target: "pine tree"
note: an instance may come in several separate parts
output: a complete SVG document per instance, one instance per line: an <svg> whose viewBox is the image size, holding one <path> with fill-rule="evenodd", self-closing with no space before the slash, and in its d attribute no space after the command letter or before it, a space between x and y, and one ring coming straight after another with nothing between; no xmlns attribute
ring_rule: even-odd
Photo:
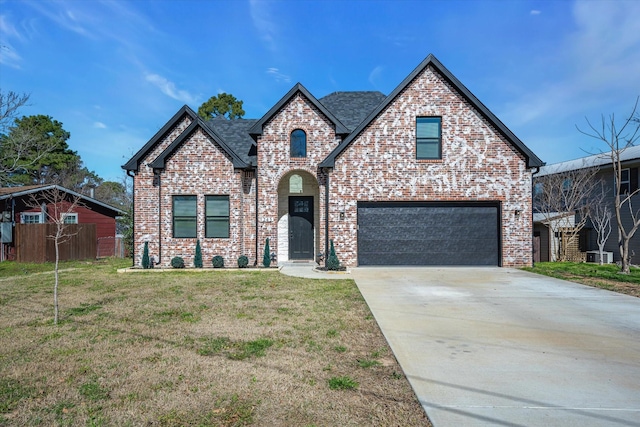
<svg viewBox="0 0 640 427"><path fill-rule="evenodd" d="M196 245L195 251L194 266L197 268L202 268L203 266L203 261L200 243L198 238Z"/></svg>
<svg viewBox="0 0 640 427"><path fill-rule="evenodd" d="M265 249L264 247L263 263L264 267L270 267L271 261L269 243L269 238L267 238L266 240Z"/></svg>

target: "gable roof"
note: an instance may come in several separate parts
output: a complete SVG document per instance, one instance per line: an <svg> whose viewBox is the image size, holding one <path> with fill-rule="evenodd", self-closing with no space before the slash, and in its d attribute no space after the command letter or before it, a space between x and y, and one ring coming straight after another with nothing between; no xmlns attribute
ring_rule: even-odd
<svg viewBox="0 0 640 427"><path fill-rule="evenodd" d="M13 187L6 187L0 188L0 200L8 200L14 198L20 198L42 192L53 190L58 190L83 201L88 207L91 206L100 208L100 210L106 211L108 215L114 217L125 214L125 212L119 209L93 198L84 195L63 187L53 184L47 185L37 185Z"/></svg>
<svg viewBox="0 0 640 427"><path fill-rule="evenodd" d="M384 94L378 91L355 91L351 92L334 92L319 99L320 102L330 111L351 131L355 129L386 97Z"/></svg>
<svg viewBox="0 0 640 427"><path fill-rule="evenodd" d="M231 159L232 163L235 168L246 168L250 166L242 159L224 142L222 137L212 128L205 123L198 115L196 118L170 145L154 160L148 165L155 169L164 169L166 164L166 160L173 154L178 147L198 129L200 129L218 144L222 149Z"/></svg>
<svg viewBox="0 0 640 427"><path fill-rule="evenodd" d="M611 166L612 162L610 151L596 154L576 159L557 163L541 167L539 172L535 174L535 177L539 177L549 175L592 167ZM640 160L640 146L631 146L620 150L620 161L625 162L635 160Z"/></svg>
<svg viewBox="0 0 640 427"><path fill-rule="evenodd" d="M420 63L387 97L384 101L379 104L356 129L339 144L318 167L334 167L336 158L372 123L374 119L386 109L404 89L408 87L411 82L428 67L431 66L489 122L522 154L526 157L527 167L541 167L544 163L518 138L485 106L449 71L437 60L432 53L427 58Z"/></svg>
<svg viewBox="0 0 640 427"><path fill-rule="evenodd" d="M262 135L264 125L284 107L297 93L301 93L305 97L332 122L335 128L335 133L339 135L344 135L349 134L349 131L340 120L312 95L302 84L298 83L260 119L249 129L249 133L253 136Z"/></svg>
<svg viewBox="0 0 640 427"><path fill-rule="evenodd" d="M166 137L167 135L179 121L183 120L185 116L189 116L194 121L198 118L197 114L190 108L185 104L140 150L124 165L121 166L124 170L138 172L140 163L155 146L160 141Z"/></svg>

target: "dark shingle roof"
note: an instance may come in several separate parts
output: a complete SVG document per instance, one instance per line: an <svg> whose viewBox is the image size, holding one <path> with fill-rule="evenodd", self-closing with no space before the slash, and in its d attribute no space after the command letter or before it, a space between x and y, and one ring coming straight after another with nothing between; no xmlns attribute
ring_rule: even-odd
<svg viewBox="0 0 640 427"><path fill-rule="evenodd" d="M229 120L221 116L219 116L206 122L208 126L216 131L224 140L227 145L244 161L249 164L251 163L255 164L255 156L249 156L249 152L254 142L249 133L249 129L259 120L255 119L233 119Z"/></svg>
<svg viewBox="0 0 640 427"><path fill-rule="evenodd" d="M350 92L334 92L318 100L330 111L352 132L386 97L384 94L378 91L354 91Z"/></svg>

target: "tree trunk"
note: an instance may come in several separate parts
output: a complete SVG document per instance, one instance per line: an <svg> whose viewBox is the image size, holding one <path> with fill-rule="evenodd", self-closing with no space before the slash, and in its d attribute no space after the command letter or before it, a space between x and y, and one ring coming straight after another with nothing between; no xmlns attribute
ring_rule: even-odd
<svg viewBox="0 0 640 427"><path fill-rule="evenodd" d="M54 242L55 246L55 261L54 274L55 278L54 285L54 324L57 325L58 323L58 315L59 311L58 300L59 268L59 235L58 237L59 232L57 232Z"/></svg>
<svg viewBox="0 0 640 427"><path fill-rule="evenodd" d="M629 274L630 272L630 267L629 263L630 259L629 254L629 239L625 239L622 241L622 245L621 256L622 256L621 271L619 271L623 274Z"/></svg>

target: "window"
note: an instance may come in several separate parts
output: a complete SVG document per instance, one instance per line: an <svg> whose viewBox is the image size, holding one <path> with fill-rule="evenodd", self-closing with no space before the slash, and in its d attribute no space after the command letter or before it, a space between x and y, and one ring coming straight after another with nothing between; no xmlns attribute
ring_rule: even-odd
<svg viewBox="0 0 640 427"><path fill-rule="evenodd" d="M178 238L195 238L197 235L197 196L173 196L173 237Z"/></svg>
<svg viewBox="0 0 640 427"><path fill-rule="evenodd" d="M21 222L25 224L36 224L43 223L43 214L41 213L23 213L22 215Z"/></svg>
<svg viewBox="0 0 640 427"><path fill-rule="evenodd" d="M301 176L296 174L295 174L290 177L289 182L289 193L295 194L296 193L302 193L303 191L303 180Z"/></svg>
<svg viewBox="0 0 640 427"><path fill-rule="evenodd" d="M229 196L206 196L206 224L205 237L210 238L229 238Z"/></svg>
<svg viewBox="0 0 640 427"><path fill-rule="evenodd" d="M290 140L290 155L293 159L295 157L302 158L306 157L306 133L300 129L296 129L291 133Z"/></svg>
<svg viewBox="0 0 640 427"><path fill-rule="evenodd" d="M630 170L628 169L623 169L619 172L621 172L620 189L620 194L625 194L629 193L630 189Z"/></svg>
<svg viewBox="0 0 640 427"><path fill-rule="evenodd" d="M416 117L416 159L441 159L442 155L441 138L441 117Z"/></svg>
<svg viewBox="0 0 640 427"><path fill-rule="evenodd" d="M61 214L61 220L62 218L64 224L78 224L78 214L76 213L65 213Z"/></svg>

